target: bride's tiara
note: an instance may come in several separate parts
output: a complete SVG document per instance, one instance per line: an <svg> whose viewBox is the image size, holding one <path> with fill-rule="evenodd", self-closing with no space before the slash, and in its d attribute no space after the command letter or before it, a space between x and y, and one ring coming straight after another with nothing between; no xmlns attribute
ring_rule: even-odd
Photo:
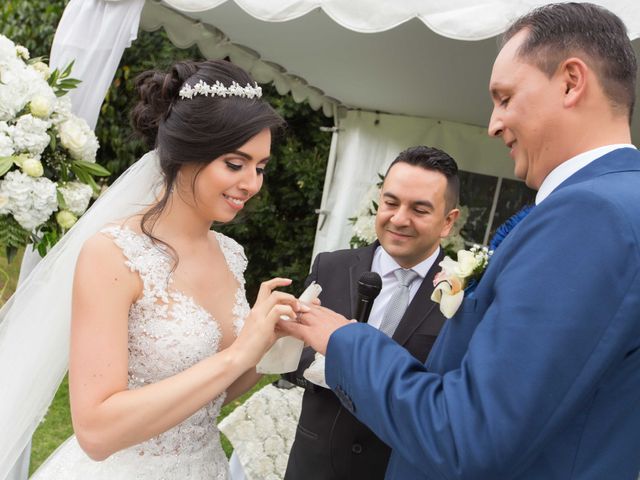
<svg viewBox="0 0 640 480"><path fill-rule="evenodd" d="M224 97L231 96L235 96L252 99L262 97L262 88L256 82L252 87L249 83L244 87L240 86L236 81L232 82L230 86L226 88L219 80L212 85L207 84L203 80L199 80L196 84L192 86L187 84L183 85L179 92L179 96L183 99L191 99L195 96L199 95L210 96L219 96Z"/></svg>

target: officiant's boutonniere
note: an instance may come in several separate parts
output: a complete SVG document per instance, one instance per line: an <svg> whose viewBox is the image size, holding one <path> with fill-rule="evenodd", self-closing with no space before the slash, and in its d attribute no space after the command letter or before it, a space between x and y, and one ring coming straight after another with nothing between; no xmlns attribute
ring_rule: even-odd
<svg viewBox="0 0 640 480"><path fill-rule="evenodd" d="M440 310L446 318L450 318L456 313L462 302L466 288L474 281L479 281L486 267L493 252L486 247L475 246L468 250L458 250L456 261L447 256L438 265L443 268L434 278L434 289L430 300L440 304Z"/></svg>

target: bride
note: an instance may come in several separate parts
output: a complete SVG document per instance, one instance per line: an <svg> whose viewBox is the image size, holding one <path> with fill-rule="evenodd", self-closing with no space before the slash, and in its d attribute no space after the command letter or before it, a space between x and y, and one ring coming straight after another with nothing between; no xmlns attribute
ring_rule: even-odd
<svg viewBox="0 0 640 480"><path fill-rule="evenodd" d="M228 464L220 443L216 420L222 405L250 388L258 379L254 366L275 340L274 327L280 315L293 315L301 308L293 296L273 290L289 284L291 280L275 278L262 284L254 307L250 311L245 295L243 273L247 263L242 248L235 241L210 229L213 222L230 222L260 188L269 158L272 131L282 126L282 119L261 97L261 91L245 71L225 61L179 62L168 73L144 72L136 81L141 99L132 112L134 126L155 149L140 160L152 166L164 182L154 204L122 219L110 222L86 240L77 258L73 283L69 380L74 436L67 440L33 476L37 479L228 479Z"/></svg>

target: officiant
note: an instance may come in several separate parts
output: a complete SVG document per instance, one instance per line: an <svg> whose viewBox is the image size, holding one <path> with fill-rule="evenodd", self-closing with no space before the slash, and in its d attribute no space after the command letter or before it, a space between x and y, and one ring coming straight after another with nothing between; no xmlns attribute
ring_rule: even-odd
<svg viewBox="0 0 640 480"><path fill-rule="evenodd" d="M374 271L382 278L382 288L372 307L368 320L369 326L380 330L404 347L420 362L424 362L444 322L444 318L436 304L430 300L434 277L444 256L439 244L448 235L459 213L457 208L459 189L458 169L454 160L442 150L418 145L403 151L390 165L384 179L375 220L375 229L378 240L367 247L320 253L316 258L306 284L316 281L322 286L321 300L322 304L350 318L356 318L358 281L364 272ZM285 476L285 480L383 480L391 449L345 408L331 390L310 383L302 374L314 358L314 350L306 347L298 370L284 377L305 388L301 414Z"/></svg>

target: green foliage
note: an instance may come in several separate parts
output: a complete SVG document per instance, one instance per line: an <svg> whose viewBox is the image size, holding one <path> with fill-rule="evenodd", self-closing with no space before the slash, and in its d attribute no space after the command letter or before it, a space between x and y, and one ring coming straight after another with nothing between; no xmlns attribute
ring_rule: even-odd
<svg viewBox="0 0 640 480"><path fill-rule="evenodd" d="M30 235L26 230L22 228L14 218L10 215L0 215L0 245L4 246L5 250L4 253L9 263L14 259L18 250L28 242Z"/></svg>

